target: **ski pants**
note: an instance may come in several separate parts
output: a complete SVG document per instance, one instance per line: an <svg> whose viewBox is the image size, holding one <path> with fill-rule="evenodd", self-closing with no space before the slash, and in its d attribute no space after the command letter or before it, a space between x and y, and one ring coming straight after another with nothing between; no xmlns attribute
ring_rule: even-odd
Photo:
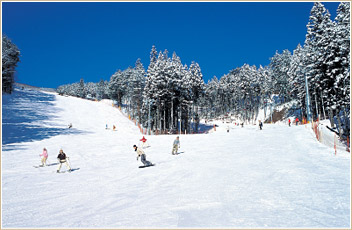
<svg viewBox="0 0 352 230"><path fill-rule="evenodd" d="M58 171L60 171L61 168L63 163L65 163L68 169L71 170L71 169L67 161L65 160L61 161L60 159Z"/></svg>
<svg viewBox="0 0 352 230"><path fill-rule="evenodd" d="M46 165L46 163L47 157L43 157L41 160L42 165Z"/></svg>
<svg viewBox="0 0 352 230"><path fill-rule="evenodd" d="M178 149L178 145L173 145L172 155L173 154L177 154Z"/></svg>
<svg viewBox="0 0 352 230"><path fill-rule="evenodd" d="M146 155L144 154L141 155L141 160L144 165L146 166L151 165L151 162L147 161L146 159Z"/></svg>

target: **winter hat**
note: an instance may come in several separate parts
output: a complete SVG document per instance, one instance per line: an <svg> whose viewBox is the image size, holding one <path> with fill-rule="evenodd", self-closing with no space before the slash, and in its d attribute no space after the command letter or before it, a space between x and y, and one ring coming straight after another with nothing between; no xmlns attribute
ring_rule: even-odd
<svg viewBox="0 0 352 230"><path fill-rule="evenodd" d="M138 147L135 145L133 145L133 147Z"/></svg>

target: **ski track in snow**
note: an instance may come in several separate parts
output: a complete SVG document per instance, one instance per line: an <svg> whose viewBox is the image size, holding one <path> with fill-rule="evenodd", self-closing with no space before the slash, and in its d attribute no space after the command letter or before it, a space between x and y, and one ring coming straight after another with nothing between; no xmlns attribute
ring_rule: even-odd
<svg viewBox="0 0 352 230"><path fill-rule="evenodd" d="M264 125L263 130L259 131L257 126L231 127L230 132L226 132L226 124L218 123L217 131L208 134L180 135L181 147L177 156L171 155L172 143L176 135L160 136L146 136L151 147L144 149L148 160L157 165L153 167L139 169L140 161L136 162L136 154L132 149L133 144L138 144L142 136L136 126L108 103L89 101L72 97L65 97L55 95L53 106L55 115L42 122L33 121L49 127L67 127L68 123L73 123L73 129L45 139L2 145L2 227L9 228L221 228L345 228L350 227L350 158L348 154L333 155L333 149L326 147L315 140L311 130L302 126ZM39 155L44 147L48 149L50 163L56 163L56 157L61 147L70 158L71 166L79 170L69 173L55 174L58 165L39 168L32 168L40 163ZM118 131L105 130L106 123L111 127L115 124ZM25 100L27 110L32 106ZM66 171L66 165L61 168Z"/></svg>

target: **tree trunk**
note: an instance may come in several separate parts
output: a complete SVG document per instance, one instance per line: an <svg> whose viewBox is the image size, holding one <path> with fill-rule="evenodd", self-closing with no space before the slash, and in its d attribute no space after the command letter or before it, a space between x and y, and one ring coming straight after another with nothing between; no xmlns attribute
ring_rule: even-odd
<svg viewBox="0 0 352 230"><path fill-rule="evenodd" d="M346 133L349 137L349 132L348 125L350 122L350 120L346 111L346 107L343 108L344 114L344 122L345 120L344 126L344 130L348 133Z"/></svg>
<svg viewBox="0 0 352 230"><path fill-rule="evenodd" d="M179 114L180 113L179 121L179 125L180 135L182 132L182 107L180 102L180 110Z"/></svg>
<svg viewBox="0 0 352 230"><path fill-rule="evenodd" d="M341 110L337 109L337 116L336 114L338 123L338 128L340 140L342 139L342 126L340 118L340 111Z"/></svg>
<svg viewBox="0 0 352 230"><path fill-rule="evenodd" d="M164 103L164 134L166 130L166 103Z"/></svg>
<svg viewBox="0 0 352 230"><path fill-rule="evenodd" d="M329 116L331 128L334 128L335 124L334 126L333 114L333 111L330 105L329 110Z"/></svg>
<svg viewBox="0 0 352 230"><path fill-rule="evenodd" d="M323 98L322 91L320 91L320 94L322 102L322 108L323 112L324 120L326 119L325 109L324 106L324 102Z"/></svg>
<svg viewBox="0 0 352 230"><path fill-rule="evenodd" d="M317 94L315 89L315 100L316 114L316 119L319 118L319 114L318 107Z"/></svg>

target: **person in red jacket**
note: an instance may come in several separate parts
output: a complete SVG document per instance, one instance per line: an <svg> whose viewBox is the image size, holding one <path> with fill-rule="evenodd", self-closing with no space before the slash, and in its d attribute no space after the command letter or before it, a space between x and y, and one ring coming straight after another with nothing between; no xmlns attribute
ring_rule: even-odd
<svg viewBox="0 0 352 230"><path fill-rule="evenodd" d="M296 121L296 127L298 125L299 119L297 116Z"/></svg>
<svg viewBox="0 0 352 230"><path fill-rule="evenodd" d="M288 119L289 126L290 128L291 121L292 120Z"/></svg>

